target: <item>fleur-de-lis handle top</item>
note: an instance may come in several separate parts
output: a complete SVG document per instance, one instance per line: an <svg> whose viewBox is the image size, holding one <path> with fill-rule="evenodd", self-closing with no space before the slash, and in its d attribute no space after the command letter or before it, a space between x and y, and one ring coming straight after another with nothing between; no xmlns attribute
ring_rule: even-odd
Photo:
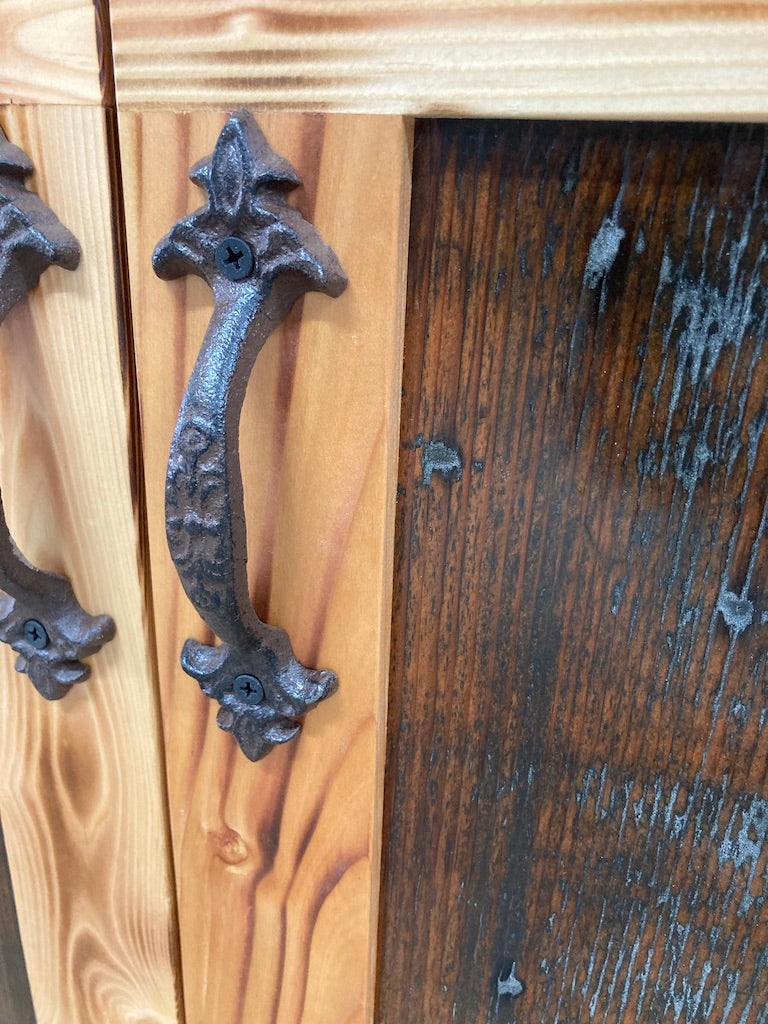
<svg viewBox="0 0 768 1024"><path fill-rule="evenodd" d="M15 667L20 672L26 672L40 694L50 700L60 699L77 683L89 677L90 669L81 659L97 652L115 633L114 621L107 615L92 616L83 611L67 578L36 569L21 554L10 535L0 497L0 587L5 593L0 595L0 640L9 644L18 655ZM24 180L34 171L31 162L21 149L10 143L0 128L0 323L14 305L35 287L43 271L52 264L74 271L79 262L80 252L77 241L36 194L27 190Z"/></svg>
<svg viewBox="0 0 768 1024"><path fill-rule="evenodd" d="M216 305L180 409L171 449L166 482L166 528L170 551L188 598L222 642L214 647L187 639L181 655L182 666L220 706L217 719L220 728L232 732L246 756L254 761L299 733L301 716L336 689L337 679L331 671L306 669L297 660L286 632L259 620L248 596L246 531L239 459L239 421L247 382L260 349L300 295L314 290L338 297L348 281L334 253L284 196L301 182L291 165L273 151L248 111L240 110L226 122L211 156L192 167L190 178L207 191L207 204L175 225L154 251L153 265L158 276L169 280L192 272L204 278L212 289Z"/></svg>

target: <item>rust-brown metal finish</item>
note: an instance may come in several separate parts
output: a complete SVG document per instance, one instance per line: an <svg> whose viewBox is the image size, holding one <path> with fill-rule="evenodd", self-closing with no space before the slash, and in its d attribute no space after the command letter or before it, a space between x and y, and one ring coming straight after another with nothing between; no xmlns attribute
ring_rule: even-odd
<svg viewBox="0 0 768 1024"><path fill-rule="evenodd" d="M41 571L30 564L19 551L10 535L0 497L0 586L5 593L0 595L0 640L9 644L18 655L15 668L27 674L40 694L48 700L61 699L73 685L88 678L91 669L81 659L96 652L115 635L115 622L107 615L91 616L81 608L66 577ZM52 264L74 271L79 262L80 252L77 241L36 194L26 189L25 180L33 171L31 162L22 150L10 143L0 129L0 323L14 305L35 287L43 271Z"/></svg>
<svg viewBox="0 0 768 1024"><path fill-rule="evenodd" d="M337 688L336 676L328 670L308 670L297 661L286 632L259 619L248 596L246 534L239 454L239 420L246 387L254 361L271 333L302 294L316 290L336 297L346 288L346 277L336 257L313 228L283 197L301 182L290 163L274 153L250 114L240 110L226 122L211 157L192 167L191 179L208 191L207 205L177 223L156 248L153 261L156 273L165 280L193 273L205 279L214 292L215 309L183 400L171 446L166 485L166 521L168 544L184 589L201 616L223 642L215 647L187 639L181 655L182 666L220 706L217 721L222 729L232 732L246 756L254 761L299 733L301 716Z"/></svg>

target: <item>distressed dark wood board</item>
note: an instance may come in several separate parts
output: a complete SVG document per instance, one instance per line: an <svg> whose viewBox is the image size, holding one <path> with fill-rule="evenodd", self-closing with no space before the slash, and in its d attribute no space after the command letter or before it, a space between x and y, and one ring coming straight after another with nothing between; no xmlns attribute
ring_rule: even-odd
<svg viewBox="0 0 768 1024"><path fill-rule="evenodd" d="M755 1024L768 1021L767 623L768 417L765 128L715 126L424 122L416 134L400 471L377 1020L384 1024L651 1022Z"/></svg>
<svg viewBox="0 0 768 1024"><path fill-rule="evenodd" d="M35 1017L23 953L2 825L0 820L0 1020L9 1024L35 1024Z"/></svg>

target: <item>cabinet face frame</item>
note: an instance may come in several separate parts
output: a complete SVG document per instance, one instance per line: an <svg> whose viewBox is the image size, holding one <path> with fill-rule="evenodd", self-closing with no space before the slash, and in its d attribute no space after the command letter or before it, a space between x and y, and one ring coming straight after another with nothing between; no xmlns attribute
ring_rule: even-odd
<svg viewBox="0 0 768 1024"><path fill-rule="evenodd" d="M559 0L542 16L535 3L408 2L369 5L305 2L288 12L283 4L200 4L191 18L188 5L173 0L159 8L146 0L111 0L117 104L128 116L147 110L221 112L245 103L256 111L367 112L399 119L420 116L471 116L735 120L765 120L768 116L768 9L763 3L725 3L714 16L700 17L695 3L685 0L661 15L618 2L602 7ZM0 78L0 104L29 103L99 105L103 98L98 76L104 53L92 31L93 9L90 0L44 0L27 19L23 0L1 0L13 19L14 30L6 35ZM58 53L50 40L63 38L76 41ZM403 303L402 276L392 303ZM258 36L263 44L257 49L247 41ZM102 8L102 40L108 36Z"/></svg>

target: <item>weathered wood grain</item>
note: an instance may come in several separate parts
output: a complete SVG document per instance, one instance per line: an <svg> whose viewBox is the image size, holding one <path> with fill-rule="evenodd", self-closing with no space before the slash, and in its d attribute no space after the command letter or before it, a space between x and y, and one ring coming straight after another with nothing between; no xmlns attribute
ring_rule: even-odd
<svg viewBox="0 0 768 1024"><path fill-rule="evenodd" d="M372 1016L394 516L410 163L407 131L399 118L269 116L258 119L272 146L295 165L305 183L296 195L303 212L338 255L351 281L341 299L309 295L265 346L256 363L242 416L240 453L245 492L252 598L261 617L287 629L299 660L337 672L340 691L310 713L299 738L253 765L240 752L233 737L216 728L216 706L180 668L179 653L186 638L212 639L185 597L167 549L164 525L164 488L169 445L184 389L214 306L207 285L192 277L171 284L154 278L150 261L154 245L173 223L202 203L201 192L187 180L190 165L210 152L226 117L222 112L187 115L158 112L119 118L145 462L149 535L171 812L179 898L186 1010L190 1024L311 1024L367 1021Z"/></svg>
<svg viewBox="0 0 768 1024"><path fill-rule="evenodd" d="M0 1019L15 1024L35 1024L35 1019L18 922L1 822L0 823Z"/></svg>
<svg viewBox="0 0 768 1024"><path fill-rule="evenodd" d="M768 1003L767 635L768 401L766 241L768 145L763 128L430 123L416 133L398 515L378 1021L411 1024L427 1021L664 1024L765 1022Z"/></svg>
<svg viewBox="0 0 768 1024"><path fill-rule="evenodd" d="M176 1024L179 1020L175 910L161 752L159 711L147 634L129 470L130 452L114 286L113 238L104 118L100 108L63 106L2 108L0 119L8 137L28 152L37 170L32 184L81 241L81 266L72 274L51 267L31 296L13 309L0 329L0 479L10 528L24 553L39 567L68 574L83 606L91 612L110 612L117 623L117 637L91 659L93 676L56 704L43 701L25 678L13 672L14 654L4 646L0 658L0 806L25 957L38 1024Z"/></svg>
<svg viewBox="0 0 768 1024"><path fill-rule="evenodd" d="M341 0L254 1L250 0L169 0L161 5L149 0L111 0L118 94L122 105L147 108L169 106L183 109L248 104L277 109L428 115L717 118L764 119L768 114L768 5L762 0L727 0L712 6L689 0L666 4L618 0L602 3L580 0L478 2L474 0L380 0L352 3Z"/></svg>
<svg viewBox="0 0 768 1024"><path fill-rule="evenodd" d="M0 0L0 104L21 103L71 104L76 103L97 104L101 102L99 35L94 9L94 0L40 0L30 4L27 0Z"/></svg>

